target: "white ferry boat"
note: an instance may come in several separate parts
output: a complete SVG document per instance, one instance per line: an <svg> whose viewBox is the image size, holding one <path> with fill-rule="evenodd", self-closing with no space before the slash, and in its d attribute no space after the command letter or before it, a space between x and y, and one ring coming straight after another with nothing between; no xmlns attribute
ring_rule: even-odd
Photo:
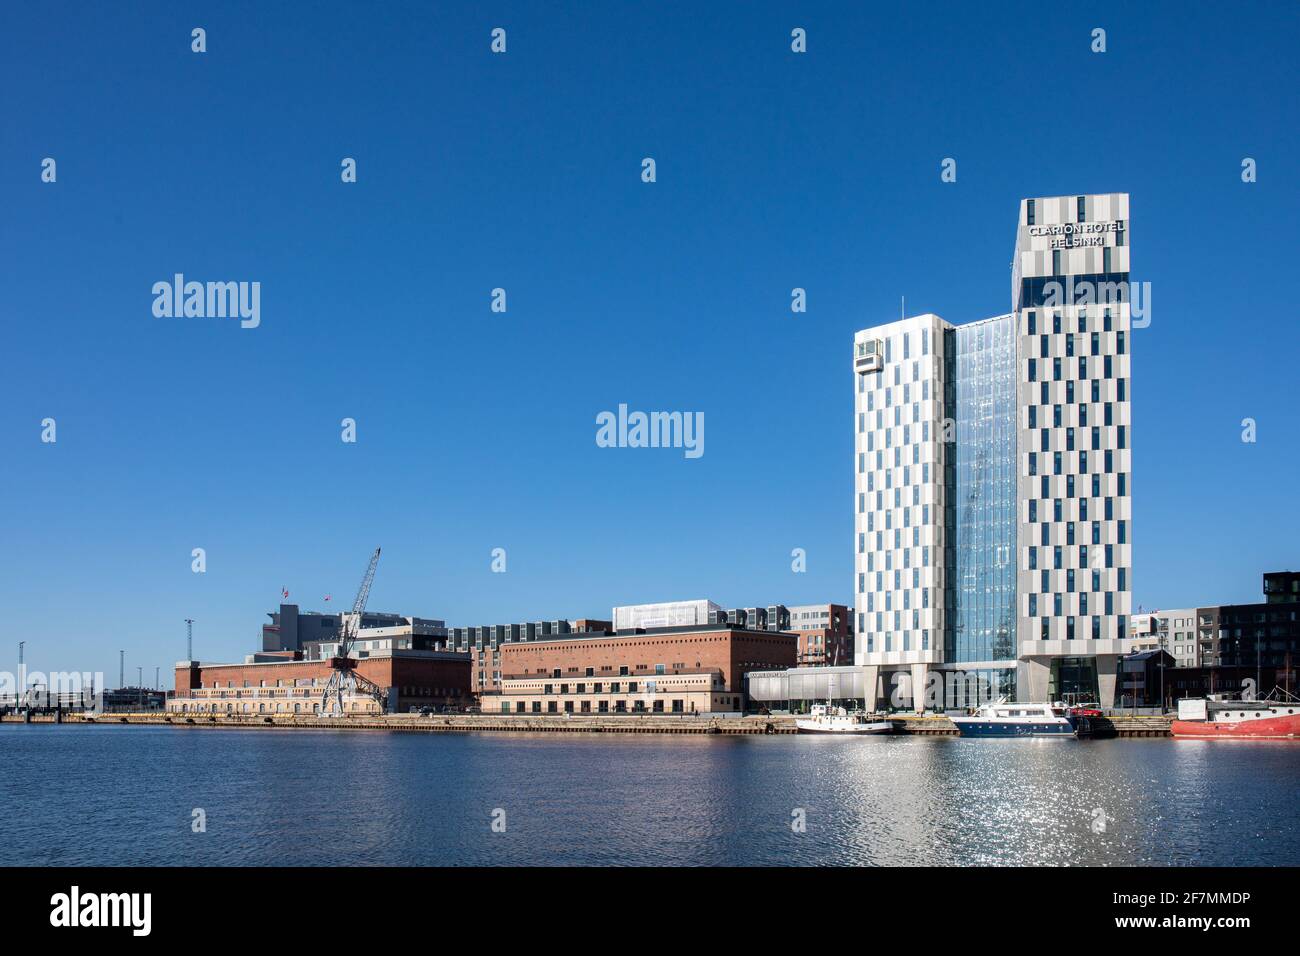
<svg viewBox="0 0 1300 956"><path fill-rule="evenodd" d="M983 705L972 715L949 717L964 737L1072 737L1075 733L1074 723L1064 714L1063 709L1044 703L1011 703L1001 701Z"/></svg>
<svg viewBox="0 0 1300 956"><path fill-rule="evenodd" d="M821 704L815 704L811 708L809 717L795 719L798 733L817 734L851 734L855 735L892 733L894 724L887 720L873 719L862 713L848 713L844 707Z"/></svg>

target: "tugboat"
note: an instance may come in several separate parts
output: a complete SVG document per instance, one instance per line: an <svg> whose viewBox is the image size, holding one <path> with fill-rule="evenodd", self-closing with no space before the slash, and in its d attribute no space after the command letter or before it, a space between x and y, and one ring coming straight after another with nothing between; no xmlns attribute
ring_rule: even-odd
<svg viewBox="0 0 1300 956"><path fill-rule="evenodd" d="M863 735L892 733L895 727L891 721L874 718L860 712L849 713L844 707L833 705L835 675L831 673L828 683L827 700L825 704L814 704L810 709L810 717L795 719L797 733L816 734Z"/></svg>
<svg viewBox="0 0 1300 956"><path fill-rule="evenodd" d="M1170 733L1176 738L1209 739L1300 739L1300 701L1290 694L1283 694L1288 699L1267 699L1255 701L1229 700L1216 697L1178 700L1178 718L1171 722Z"/></svg>
<svg viewBox="0 0 1300 956"><path fill-rule="evenodd" d="M844 707L827 704L816 704L811 707L809 717L796 719L796 728L799 733L812 734L848 734L855 735L892 733L894 724L887 720L874 720L862 713L848 713Z"/></svg>
<svg viewBox="0 0 1300 956"><path fill-rule="evenodd" d="M1075 737L1075 727L1073 721L1063 713L1064 709L1045 703L1009 703L1003 700L981 706L973 715L949 717L963 737Z"/></svg>

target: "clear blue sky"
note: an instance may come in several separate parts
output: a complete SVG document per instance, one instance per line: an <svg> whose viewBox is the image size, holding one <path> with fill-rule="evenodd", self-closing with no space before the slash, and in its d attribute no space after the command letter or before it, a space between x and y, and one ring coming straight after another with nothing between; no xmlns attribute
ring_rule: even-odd
<svg viewBox="0 0 1300 956"><path fill-rule="evenodd" d="M196 617L196 652L205 660L247 654L284 586L305 609L349 603L372 548L385 549L370 606L465 625L606 614L615 603L705 597L724 603L852 601L852 332L909 310L963 322L1006 311L1017 202L1021 197L1125 190L1131 194L1134 278L1152 282L1153 323L1133 338L1135 606L1256 601L1263 570L1297 566L1296 212L1298 5L992 4L586 3L464 4L6 4L0 15L0 290L0 603L0 667L26 638L31 667L117 671L118 648L149 675L184 655L184 617ZM178 271L193 279L261 281L261 328L245 331L228 319L154 319L150 286ZM622 403L634 409L704 411L706 453L597 448L594 415ZM359 183L340 183L340 159L357 158ZM508 53L489 53L489 31L508 30ZM791 28L808 30L808 54L790 52ZM942 158L958 159L958 183L940 183ZM495 286L508 289L508 314L488 310ZM789 312L794 286L808 289L807 314ZM57 419L58 444L40 443L42 418ZM340 442L341 418L358 420L357 444ZM190 53L192 27L207 29L207 54ZM507 549L508 573L490 573L492 548ZM644 156L658 161L658 183L639 181ZM1106 28L1108 52L1090 53L1090 31ZM193 547L207 549L207 574L190 572ZM1245 156L1258 160L1258 183L1239 180ZM1258 443L1239 440L1245 416L1258 420ZM57 184L39 181L45 156L57 159ZM790 572L794 547L807 550L807 573Z"/></svg>

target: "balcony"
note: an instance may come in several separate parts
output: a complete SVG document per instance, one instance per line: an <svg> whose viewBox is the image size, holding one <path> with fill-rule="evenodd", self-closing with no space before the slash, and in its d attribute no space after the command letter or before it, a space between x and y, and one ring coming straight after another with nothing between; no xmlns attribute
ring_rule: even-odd
<svg viewBox="0 0 1300 956"><path fill-rule="evenodd" d="M856 373L867 374L873 372L879 372L883 367L883 352L880 340L867 340L855 342L855 357L854 364Z"/></svg>

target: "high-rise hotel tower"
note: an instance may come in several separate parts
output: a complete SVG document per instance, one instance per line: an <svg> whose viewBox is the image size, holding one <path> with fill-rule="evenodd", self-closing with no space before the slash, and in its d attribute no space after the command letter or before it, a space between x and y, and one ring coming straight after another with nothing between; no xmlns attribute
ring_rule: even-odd
<svg viewBox="0 0 1300 956"><path fill-rule="evenodd" d="M1113 703L1118 657L1132 650L1127 635L1131 589L1130 315L1128 195L1112 194L1022 200L1013 267L1011 313L956 327L929 313L857 332L853 346L856 407L855 480L856 662L881 698L939 707L970 703L971 688L1033 702L1072 696Z"/></svg>

